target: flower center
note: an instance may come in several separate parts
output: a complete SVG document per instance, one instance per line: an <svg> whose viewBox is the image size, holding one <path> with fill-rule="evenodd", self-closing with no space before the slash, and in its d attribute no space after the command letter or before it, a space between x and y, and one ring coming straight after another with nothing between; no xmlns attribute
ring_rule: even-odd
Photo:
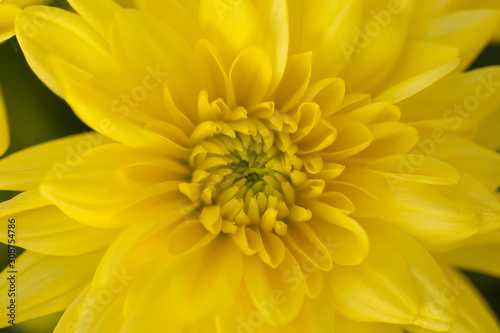
<svg viewBox="0 0 500 333"><path fill-rule="evenodd" d="M234 123L212 123L214 134L201 141L193 148L189 160L192 171L191 182L182 184L180 188L181 192L189 198L193 204L192 214L199 214L201 223L212 233L233 233L242 225L257 226L262 229L275 232L279 235L285 235L287 231L286 220L292 210L301 209L295 205L295 192L291 184L290 174L294 169L293 161L297 159L293 149L284 149L282 145L277 145L275 141L286 141L286 134L274 132L259 119L245 119ZM204 128L211 127L205 123Z"/></svg>

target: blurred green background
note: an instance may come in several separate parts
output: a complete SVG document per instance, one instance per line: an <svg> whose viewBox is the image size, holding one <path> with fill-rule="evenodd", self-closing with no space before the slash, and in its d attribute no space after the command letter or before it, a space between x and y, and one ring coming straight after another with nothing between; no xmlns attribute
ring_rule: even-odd
<svg viewBox="0 0 500 333"><path fill-rule="evenodd" d="M65 102L56 96L42 84L27 65L15 39L11 39L0 46L0 84L3 90L8 111L11 133L11 145L7 154L23 149L42 142L89 130L72 112ZM478 274L467 273L487 299L496 313L500 318L500 280ZM47 318L43 318L4 329L0 329L0 333L15 332L32 332L41 333L52 332L58 319L61 314L56 314ZM495 64L500 64L500 46L491 46L486 49L473 66L478 67ZM6 263L6 245L0 244L0 264L4 267ZM0 201L8 200L16 193L0 191Z"/></svg>

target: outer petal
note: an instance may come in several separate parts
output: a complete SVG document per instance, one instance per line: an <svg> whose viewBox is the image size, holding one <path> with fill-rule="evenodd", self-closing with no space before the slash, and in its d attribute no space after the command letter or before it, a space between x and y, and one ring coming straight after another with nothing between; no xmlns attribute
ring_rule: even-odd
<svg viewBox="0 0 500 333"><path fill-rule="evenodd" d="M29 64L41 80L57 94L63 96L64 90L58 77L51 65L47 60L47 55L53 55L62 58L88 73L93 74L114 69L116 67L110 53L109 47L100 35L94 30L78 15L57 8L45 6L32 6L19 15L16 24L18 39ZM84 53L87 57L81 57ZM42 26L38 25L43 22Z"/></svg>
<svg viewBox="0 0 500 333"><path fill-rule="evenodd" d="M490 10L472 11L453 13L448 15L430 19L426 21L420 22L413 27L413 34L410 38L425 40L429 40L438 43L448 44L458 47L460 53L461 63L458 69L463 70L469 67L482 50L488 43L497 25L499 17L498 12ZM468 38L463 36L475 36L472 38Z"/></svg>
<svg viewBox="0 0 500 333"><path fill-rule="evenodd" d="M76 222L53 205L35 189L20 194L11 200L0 203L0 217L6 220L14 219L16 224L15 245L34 252L50 255L65 256L73 256L94 251L109 245L118 232L114 230L93 228ZM9 240L7 229L7 223L2 227L3 233L0 239L3 243L7 244Z"/></svg>
<svg viewBox="0 0 500 333"><path fill-rule="evenodd" d="M232 302L240 286L243 274L243 264L241 253L229 237L217 238L205 247L183 258L175 270L171 286L174 309L180 317L189 322L197 322L210 318L226 309Z"/></svg>
<svg viewBox="0 0 500 333"><path fill-rule="evenodd" d="M459 171L447 164L439 160L426 156L406 154L408 155L395 155L379 159L368 163L366 168L389 177L400 180L407 180L415 182L420 182L429 184L448 185L457 183L460 176ZM418 160L418 164L411 163Z"/></svg>
<svg viewBox="0 0 500 333"><path fill-rule="evenodd" d="M227 1L205 0L200 0L199 17L200 27L205 36L214 43L214 45L226 55L226 62L231 63L235 56L245 48L250 45L262 46L262 33L258 15L255 7L251 0Z"/></svg>
<svg viewBox="0 0 500 333"><path fill-rule="evenodd" d="M58 323L54 330L54 333L64 333L72 331L74 332L76 327L77 321L79 315L79 311L81 310L84 299L88 292L89 287L87 285L80 293L71 303L67 308L62 316L58 322Z"/></svg>
<svg viewBox="0 0 500 333"><path fill-rule="evenodd" d="M304 303L302 309L296 319L289 324L277 327L265 327L263 332L276 333L296 333L311 332L320 333L337 332L348 333L337 327L337 315L332 303L332 296L329 290L322 290L318 297L312 299L308 297L304 299Z"/></svg>
<svg viewBox="0 0 500 333"><path fill-rule="evenodd" d="M440 187L436 188L441 194L457 204L458 205L474 213L476 219L478 223L477 228L478 234L487 233L493 230L500 228L500 203L497 196L491 193L486 187L473 177L465 173L461 173L459 182L455 185Z"/></svg>
<svg viewBox="0 0 500 333"><path fill-rule="evenodd" d="M115 18L110 28L110 42L114 57L126 73L133 73L139 86L143 86L149 95L148 86L144 81L146 77L161 78L159 87L164 87L168 82L173 98L180 107L184 109L195 108L199 87L194 65L194 55L191 47L176 31L166 24L147 13L135 10L121 10L115 13ZM160 69L159 74L155 75L151 73L156 71Z"/></svg>
<svg viewBox="0 0 500 333"><path fill-rule="evenodd" d="M123 303L129 287L131 277L125 272L119 272L113 280L111 284L101 289L82 293L70 306L61 319L56 328L55 332L69 332L82 333L94 330L97 332L120 332L116 329L120 327L125 323L123 312Z"/></svg>
<svg viewBox="0 0 500 333"><path fill-rule="evenodd" d="M390 223L404 230L414 236L422 240L429 245L440 246L454 244L467 238L473 235L477 230L478 221L473 212L460 204L453 201L449 198L439 192L439 188L434 189L432 186L393 179L387 179L393 186L392 190L387 191L381 198L382 208L377 218Z"/></svg>
<svg viewBox="0 0 500 333"><path fill-rule="evenodd" d="M109 143L109 139L105 138L102 134L94 133L87 133L72 136L42 144L20 151L0 160L0 188L4 190L23 191L37 188L48 172L50 171L61 174L72 171L75 166L81 163L83 157L88 154L91 148L105 143Z"/></svg>
<svg viewBox="0 0 500 333"><path fill-rule="evenodd" d="M251 257L245 257L244 274L244 281L250 295L255 305L264 317L265 321L274 326L282 325L293 320L301 310L304 296L304 279L299 266L291 254L287 252L281 265L274 269L263 263L260 259L255 256ZM268 306L268 301L278 297L285 302L280 302L271 311Z"/></svg>
<svg viewBox="0 0 500 333"><path fill-rule="evenodd" d="M7 115L4 103L1 88L0 91L0 156L4 154L7 150L10 142L9 129ZM1 12L1 7L0 10Z"/></svg>
<svg viewBox="0 0 500 333"><path fill-rule="evenodd" d="M114 332L126 324L126 316L131 314L125 311L126 300L133 285L141 274L153 263L156 257L144 255L144 253L159 253L164 246L163 241L168 233L168 229L164 224L144 222L130 228L121 234L119 238L110 246L100 262L88 291L79 302L75 304L76 310L69 314L62 328L72 324L71 332L83 333L91 331Z"/></svg>
<svg viewBox="0 0 500 333"><path fill-rule="evenodd" d="M481 125L476 134L476 141L489 148L495 148L500 142L496 130L500 120L496 120L499 113L495 111L500 103L500 94L496 93L500 86L500 67L486 67L462 73L455 73L446 77L419 93L399 103L402 113L402 121L416 123L429 120L441 120L448 131L460 131L467 125L470 120L481 121Z"/></svg>
<svg viewBox="0 0 500 333"><path fill-rule="evenodd" d="M447 287L442 291L444 295L454 301L457 305L458 313L455 322L449 331L451 333L466 333L487 332L496 333L500 332L500 327L495 315L481 295L476 289L473 284L469 282L465 276L459 272L445 267L443 267L447 279L446 282ZM407 328L410 333L432 333L436 331L430 331L419 328Z"/></svg>
<svg viewBox="0 0 500 333"><path fill-rule="evenodd" d="M30 252L25 252L18 259L16 263L17 277L16 283L17 321L23 321L60 311L66 308L71 302L85 287L90 281L98 261L102 256L102 252L95 252L83 255L70 257L54 257L37 254ZM8 278L12 275L7 268L2 272L0 288L3 294L7 296L10 285ZM2 307L6 308L10 298L4 297L2 301ZM3 327L9 324L5 317L0 325Z"/></svg>
<svg viewBox="0 0 500 333"><path fill-rule="evenodd" d="M415 9L414 18L415 21L420 21L418 20L424 19L430 16L437 16L444 13L449 9L450 3L458 1L456 0L419 0L417 5ZM463 0L458 0L461 1ZM464 0L467 1L469 0Z"/></svg>
<svg viewBox="0 0 500 333"><path fill-rule="evenodd" d="M172 301L172 295L171 291L168 287L171 283L178 265L172 265L172 260L162 247L160 250L156 252L152 261L137 278L133 281L124 304L124 313L127 320L121 332L135 332L140 331L161 332L166 331L174 333L180 332L184 326L184 322L176 313ZM146 317L151 319L145 322Z"/></svg>
<svg viewBox="0 0 500 333"><path fill-rule="evenodd" d="M370 236L372 246L368 257L360 264L356 266L337 266L327 275L335 301L336 309L353 320L362 321L373 321L400 324L413 324L423 327L443 331L450 327L450 319L446 301L439 294L443 278L438 266L424 248L409 237L402 238L403 233L399 234L401 238L394 242L388 240L372 232ZM435 300L440 307L432 307Z"/></svg>
<svg viewBox="0 0 500 333"><path fill-rule="evenodd" d="M404 333L403 327L400 325L395 325L376 323L365 323L348 319L343 316L338 314L336 318L336 327L338 332L345 333Z"/></svg>
<svg viewBox="0 0 500 333"><path fill-rule="evenodd" d="M15 20L16 16L22 11L18 6L12 4L8 4L2 3L4 4L0 4L0 43L4 42L15 34L15 28L14 30Z"/></svg>
<svg viewBox="0 0 500 333"><path fill-rule="evenodd" d="M461 0L451 0L453 1L447 0L451 2L450 9L459 11L463 10L484 9L491 9L500 10L500 3L495 0L483 0L479 1ZM500 42L500 24L498 24L495 30L493 37L493 42L498 43Z"/></svg>
<svg viewBox="0 0 500 333"><path fill-rule="evenodd" d="M131 182L122 170L131 165L146 159L148 155L128 148L118 143L95 148L70 172L62 174L52 171L47 176L40 188L42 194L51 200L69 215L80 221L99 226L107 221L115 214L127 206L140 192L140 188Z"/></svg>
<svg viewBox="0 0 500 333"><path fill-rule="evenodd" d="M271 83L273 72L272 65L266 53L260 49L255 47L250 47L245 49L238 55L231 68L229 76L234 92L235 99L238 105L242 105L249 108L262 101L267 94Z"/></svg>
<svg viewBox="0 0 500 333"><path fill-rule="evenodd" d="M375 100L390 103L397 103L424 89L442 78L447 74L456 69L460 62L458 58L458 49L447 45L435 44L423 42L411 42L406 45L401 57L392 72L378 89Z"/></svg>
<svg viewBox="0 0 500 333"><path fill-rule="evenodd" d="M356 30L359 35L357 43L345 42L339 46L346 52L353 52L351 60L343 71L340 76L345 79L348 91L365 92L371 92L379 86L391 71L399 58L405 42L410 21L415 5L418 1L412 0L399 1L398 6L394 6L394 2L386 0L371 0L365 2L363 20Z"/></svg>
<svg viewBox="0 0 500 333"><path fill-rule="evenodd" d="M500 332L500 324L495 315L481 295L467 279L467 278L457 271L444 269L449 282L450 291L457 297L458 308L457 321L452 327L451 332L489 332L496 333Z"/></svg>
<svg viewBox="0 0 500 333"><path fill-rule="evenodd" d="M466 172L478 180L491 192L495 191L500 185L500 154L475 144L469 140L463 138L452 134L448 135L442 132L438 132L434 131L431 133L420 131L421 138L415 147L415 151L420 154L424 154L443 161L453 166L460 171Z"/></svg>
<svg viewBox="0 0 500 333"><path fill-rule="evenodd" d="M500 229L493 232L471 238L462 247L450 251L436 254L440 261L450 266L462 269L480 272L481 273L495 276L500 278L500 266L498 263L498 253L500 253Z"/></svg>
<svg viewBox="0 0 500 333"><path fill-rule="evenodd" d="M120 98L121 94L125 94L125 98L131 98L130 95L137 86L141 93L146 93L146 99L142 99L144 95L137 101L143 101L145 105L162 110L161 104L156 103L148 104L147 97L159 94L161 102L162 85L165 81L167 74L160 65L145 68L144 78L148 83L149 91L144 86L131 84L129 76L117 74L115 78L112 72L107 78L104 74L92 77L86 74L71 64L57 58L51 58L50 62L60 74L60 79L65 88L65 99L72 107L77 116L89 126L99 132L131 147L149 151L159 151L178 158L187 156L186 148L163 135L162 131L155 131L154 127L152 118L136 110L135 107L141 107L142 104L131 101L130 106ZM109 91L105 86L111 82L113 89L118 87L118 91ZM111 79L107 83L106 78Z"/></svg>
<svg viewBox="0 0 500 333"><path fill-rule="evenodd" d="M346 49L345 45L354 45L357 39L358 27L361 21L363 8L365 1L359 0L352 1L342 0L333 2L326 0L321 0L312 2L303 2L302 13L301 17L302 21L301 32L292 31L301 37L299 52L313 51L313 78L318 79L337 76L340 71L349 60L352 54L352 50Z"/></svg>
<svg viewBox="0 0 500 333"><path fill-rule="evenodd" d="M258 0L255 4L257 12L259 16L263 35L263 48L268 55L271 61L273 69L273 77L270 89L272 92L282 78L287 61L289 45L289 21L287 4L287 0Z"/></svg>
<svg viewBox="0 0 500 333"><path fill-rule="evenodd" d="M81 17L82 17L96 30L106 39L109 37L109 28L112 21L114 17L114 13L120 9L116 2L109 0L102 0L98 3L79 0L71 0L67 2L69 2L73 9L75 9Z"/></svg>
<svg viewBox="0 0 500 333"><path fill-rule="evenodd" d="M148 0L142 0L137 3L138 8L155 16L171 26L193 46L200 37L200 32L198 24L198 12L199 0L193 0L188 1L184 0L166 0L162 1Z"/></svg>

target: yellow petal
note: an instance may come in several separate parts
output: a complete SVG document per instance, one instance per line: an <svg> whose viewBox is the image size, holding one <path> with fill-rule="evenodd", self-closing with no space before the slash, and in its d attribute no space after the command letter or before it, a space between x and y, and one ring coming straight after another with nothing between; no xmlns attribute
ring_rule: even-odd
<svg viewBox="0 0 500 333"><path fill-rule="evenodd" d="M237 54L250 45L262 46L262 34L258 16L254 5L251 0L230 1L201 0L199 6L199 19L201 31L206 38L212 41L217 48L226 56L225 60L231 62Z"/></svg>
<svg viewBox="0 0 500 333"><path fill-rule="evenodd" d="M474 213L466 206L445 194L440 194L441 186L433 187L429 185L405 181L390 180L391 188L385 191L381 198L381 204L382 208L377 218L395 225L429 245L438 246L445 246L459 242L471 236L477 232L479 222Z"/></svg>
<svg viewBox="0 0 500 333"><path fill-rule="evenodd" d="M86 286L71 303L65 311L54 330L54 333L65 333L69 331L75 331L76 326L79 315L79 311L81 310L82 304L88 292L89 288L90 287Z"/></svg>
<svg viewBox="0 0 500 333"><path fill-rule="evenodd" d="M0 161L0 188L7 190L21 191L35 189L41 182L49 171L58 174L63 174L72 171L82 160L84 156L88 155L92 148L111 141L101 134L95 133L85 133L76 135L42 144L26 149L8 156Z"/></svg>
<svg viewBox="0 0 500 333"><path fill-rule="evenodd" d="M376 233L396 247L401 255L405 258L413 278L413 282L421 303L419 313L425 322L435 326L435 330L443 330L450 327L448 326L455 321L456 311L454 302L442 293L447 287L445 276L441 268L434 257L417 241L404 232L386 225L379 225L373 224L373 226L367 226L368 234Z"/></svg>
<svg viewBox="0 0 500 333"><path fill-rule="evenodd" d="M401 56L392 73L378 89L375 100L392 104L397 103L415 94L431 85L458 67L460 61L458 58L458 49L447 45L436 44L420 42L411 42L404 48Z"/></svg>
<svg viewBox="0 0 500 333"><path fill-rule="evenodd" d="M375 123L392 122L399 121L401 116L401 112L398 107L390 104L384 103L370 103L370 104L363 106L349 112L340 112L335 114L329 119L332 123L336 124L340 123L357 122L367 125Z"/></svg>
<svg viewBox="0 0 500 333"><path fill-rule="evenodd" d="M235 60L231 68L229 76L237 104L250 108L256 104L263 101L263 98L267 95L272 79L272 65L266 53L259 48L253 46L243 50Z"/></svg>
<svg viewBox="0 0 500 333"><path fill-rule="evenodd" d="M420 22L413 27L414 34L410 38L433 41L433 42L451 45L455 46L459 49L461 62L457 70L465 70L476 58L489 42L494 31L497 26L499 17L497 11L489 10L478 10L476 11L467 11L455 13L446 16L434 17L422 22ZM474 38L464 38L465 35L474 36Z"/></svg>
<svg viewBox="0 0 500 333"><path fill-rule="evenodd" d="M380 210L380 194L374 189L386 190L389 183L379 176L374 176L368 173L364 170L353 167L351 168L346 168L341 175L326 183L325 192L340 192L349 198L349 200L354 206L354 211L351 210L353 216L360 217L375 216Z"/></svg>
<svg viewBox="0 0 500 333"><path fill-rule="evenodd" d="M286 249L288 249L291 255L295 258L296 262L301 264L300 267L300 271L295 271L291 277L289 273L286 273L287 275L288 284L294 284L298 283L300 279L303 280L304 285L305 289L304 292L306 296L312 298L316 298L326 290L323 288L324 284L323 272L315 264L311 263L311 259L305 256L296 250L292 246ZM324 254L322 255L315 255L315 259L321 261L325 260Z"/></svg>
<svg viewBox="0 0 500 333"><path fill-rule="evenodd" d="M14 240L16 246L42 254L64 256L72 256L95 251L109 245L119 231L104 229L92 228L79 223L67 216L54 206L36 190L32 190L20 194L11 200L0 203L0 214L3 218L16 221L15 236L8 238L7 224L5 224L4 236L0 237L1 241L6 244Z"/></svg>
<svg viewBox="0 0 500 333"><path fill-rule="evenodd" d="M345 64L348 62L352 54L351 51L343 49L342 46L351 44L356 42L357 38L357 33L356 29L360 23L364 5L364 1L350 1L344 0L332 2L325 0L321 0L308 3L302 7L301 24L302 29L299 35L301 39L300 47L299 51L313 50L313 79L319 79L329 77L336 77Z"/></svg>
<svg viewBox="0 0 500 333"><path fill-rule="evenodd" d="M262 240L262 249L258 253L259 256L264 263L274 268L278 267L283 261L286 256L286 249L282 241L279 236L272 232L265 230L260 230L260 236Z"/></svg>
<svg viewBox="0 0 500 333"><path fill-rule="evenodd" d="M500 67L486 67L462 73L454 73L444 78L417 94L399 103L403 115L402 119L406 122L412 122L436 119L443 120L452 130L459 130L468 119L482 119L493 112L500 102L500 96L495 93L498 89L500 85ZM482 134L479 130L477 135L481 136ZM489 142L482 140L487 146Z"/></svg>
<svg viewBox="0 0 500 333"><path fill-rule="evenodd" d="M262 239L260 235L260 231L256 230L256 229L245 226L241 226L232 236L236 244L245 255L251 256L262 250L263 246Z"/></svg>
<svg viewBox="0 0 500 333"><path fill-rule="evenodd" d="M366 2L363 11L363 21L354 29L358 34L358 39L343 42L339 47L346 53L353 53L350 61L340 75L345 79L348 91L355 92L372 92L380 86L393 69L401 54L406 39L412 13L417 1L413 0L401 1L397 3L386 0L371 0Z"/></svg>
<svg viewBox="0 0 500 333"><path fill-rule="evenodd" d="M165 23L146 13L134 10L121 10L115 13L115 18L110 28L110 44L118 63L135 76L139 83L139 87L148 88L143 82L148 75L160 81L159 88L164 86L168 83L173 99L180 107L188 109L196 108L196 98L199 92L199 82L195 73L195 60L193 50L183 38L173 29Z"/></svg>
<svg viewBox="0 0 500 333"><path fill-rule="evenodd" d="M500 154L480 146L464 138L450 134L450 135L440 132L425 133L420 130L421 138L415 148L416 153L428 155L441 160L455 167L460 171L464 171L471 175L481 182L491 192L495 191L500 185Z"/></svg>
<svg viewBox="0 0 500 333"><path fill-rule="evenodd" d="M106 39L108 39L109 27L114 17L114 13L120 9L120 8L114 1L110 0L106 0L100 1L98 5L96 3L80 0L69 0L68 2L71 6L77 13Z"/></svg>
<svg viewBox="0 0 500 333"><path fill-rule="evenodd" d="M336 266L328 275L328 280L334 297L336 309L351 319L359 321L372 321L399 324L413 324L426 328L442 331L447 330L450 325L450 318L446 316L441 307L437 310L437 315L431 311L436 297L438 306L442 304L443 300L439 298L440 292L440 287L444 280L438 266L424 248L410 238L406 239L412 245L406 249L411 253L400 252L401 244L395 243L371 232L370 239L372 245L368 256L362 263L356 266ZM417 256L418 260L413 260L412 255ZM426 274L430 274L431 271L430 279Z"/></svg>
<svg viewBox="0 0 500 333"><path fill-rule="evenodd" d="M72 301L86 286L91 281L92 275L99 260L103 256L101 251L78 256L64 257L56 257L43 255L25 251L17 260L15 264L15 274L8 268L3 271L1 275L0 289L4 295L7 295L12 281L15 283L16 315L16 322L20 322L63 310L69 305ZM7 308L9 299L5 296L2 300L2 307ZM9 323L5 320L0 325L4 327ZM7 279L15 275L15 282Z"/></svg>
<svg viewBox="0 0 500 333"><path fill-rule="evenodd" d="M287 65L282 80L282 84L277 89L275 97L272 99L276 102L276 107L285 113L293 108L301 99L308 88L312 70L312 53L309 52L304 53L292 56L288 59Z"/></svg>
<svg viewBox="0 0 500 333"><path fill-rule="evenodd" d="M209 232L207 230L198 220L186 221L182 222L172 231L167 240L167 245L170 255L175 256L188 254L205 246L215 239L216 235Z"/></svg>
<svg viewBox="0 0 500 333"><path fill-rule="evenodd" d="M130 289L127 294L124 306L124 314L127 319L125 324L120 332L128 332L130 333L145 330L152 332L166 331L176 333L181 332L184 323L176 314L172 304L170 291L167 287L171 282L173 275L173 269L177 268L166 255L163 251L158 251L154 255L154 261L146 267L143 272L132 281ZM152 318L146 322L144 320L145 317Z"/></svg>
<svg viewBox="0 0 500 333"><path fill-rule="evenodd" d="M375 138L367 148L356 155L355 159L375 159L387 156L407 153L415 144L418 140L418 132L413 126L398 122L389 122L383 123L369 125L368 128Z"/></svg>
<svg viewBox="0 0 500 333"><path fill-rule="evenodd" d="M232 304L228 307L226 311L215 318L216 328L217 326L217 332L237 332L238 329L243 331L245 329L251 332L253 329L260 330L264 323L264 317L255 306L244 284L242 284ZM274 303L278 303L282 301L282 294L279 292L274 292L266 303L267 307L273 307Z"/></svg>
<svg viewBox="0 0 500 333"><path fill-rule="evenodd" d="M52 170L47 176L40 188L43 195L49 198L63 211L78 220L93 225L99 225L108 221L111 217L129 204L133 198L139 194L139 189L131 183L121 171L125 167L143 160L147 155L118 144L111 144L92 149L87 156L81 159L79 164L75 165L74 169L62 174Z"/></svg>
<svg viewBox="0 0 500 333"><path fill-rule="evenodd" d="M5 107L3 99L3 95L1 89L0 90L0 156L4 154L7 150L9 146L10 142L9 127L6 110ZM0 10L1 12L1 7Z"/></svg>
<svg viewBox="0 0 500 333"><path fill-rule="evenodd" d="M319 200L311 200L304 205L313 212L313 218L311 221L311 228L319 237L324 246L330 254L332 260L336 263L342 265L356 265L363 261L369 251L369 242L365 231L356 221L343 214L337 209ZM318 260L329 260L323 254Z"/></svg>
<svg viewBox="0 0 500 333"><path fill-rule="evenodd" d="M229 89L229 81L228 74L226 73L224 65L218 51L210 41L203 39L197 42L195 48L195 54L199 70L202 83L204 88L208 93L211 100L219 98L227 99L229 97L228 93Z"/></svg>
<svg viewBox="0 0 500 333"><path fill-rule="evenodd" d="M100 263L95 273L92 288L98 289L109 284L116 272L125 268L129 273L137 275L147 263L151 262L152 256L140 256L139 251L155 251L165 246L165 240L175 224L182 216L181 210L172 210L170 215L158 220L144 221L141 223L137 223L125 229L113 242L107 250Z"/></svg>
<svg viewBox="0 0 500 333"><path fill-rule="evenodd" d="M318 123L314 127L305 137L300 140L299 145L299 149L298 154L308 154L312 153L319 152L332 145L335 141L338 135L337 130L333 125L324 119L320 119Z"/></svg>
<svg viewBox="0 0 500 333"><path fill-rule="evenodd" d="M339 78L328 78L310 84L303 98L303 102L312 102L318 104L320 107L322 115L326 118L338 111L344 99L345 91L345 84L343 80Z"/></svg>
<svg viewBox="0 0 500 333"><path fill-rule="evenodd" d="M57 74L51 64L47 62L47 55L53 55L63 59L84 71L93 74L100 72L112 70L117 67L111 57L109 47L100 35L94 30L78 15L58 8L45 6L34 6L28 8L20 14L16 22L16 28L19 42L26 55L28 62L34 71L43 82L57 94L62 97L65 93ZM44 21L43 28L38 25ZM89 56L81 57L82 53Z"/></svg>
<svg viewBox="0 0 500 333"><path fill-rule="evenodd" d="M132 333L140 331L179 333L183 329L184 323L179 317L175 315L175 311L170 304L165 304L165 297L164 293L158 293L158 290L162 290L165 286L162 280L155 285L151 285L150 287L155 289L152 296L150 291L147 293L149 297L145 297L141 302L137 302L136 306L136 310L131 316L127 318L123 328L122 328L120 332L127 333ZM145 321L144 318L151 318Z"/></svg>
<svg viewBox="0 0 500 333"><path fill-rule="evenodd" d="M167 137L165 137L163 131L155 131L154 128L149 128L129 117L130 108L117 99L113 99L113 97L84 82L72 82L64 80L66 87L66 100L72 106L74 111L86 124L107 136L134 148L137 148L149 151L158 151L163 152L171 157L178 158L180 157L185 158L188 154L187 148ZM147 71L150 71L147 77L151 79L155 75L166 75L160 67L148 67ZM69 78L73 75L67 72L63 78ZM159 77L157 79L160 83L163 79Z"/></svg>
<svg viewBox="0 0 500 333"><path fill-rule="evenodd" d="M468 281L464 275L457 271L444 268L446 275L448 288L445 290L451 299L456 300L458 309L457 319L456 323L452 326L451 332L462 332L466 333L481 332L489 332L496 333L500 332L500 323L491 309L480 293L476 289L474 285Z"/></svg>
<svg viewBox="0 0 500 333"><path fill-rule="evenodd" d="M271 61L273 68L273 78L270 87L270 91L273 91L282 78L285 68L287 62L289 42L289 17L287 14L287 0L259 0L254 3L258 14L263 35L263 49L268 55Z"/></svg>
<svg viewBox="0 0 500 333"><path fill-rule="evenodd" d="M258 258L254 257L245 257L244 270L244 280L249 293L255 305L262 314L265 321L274 326L284 324L291 321L299 313L302 306L304 295L304 279L299 266L293 257L287 252L283 261L277 268L272 268L264 263ZM280 298L285 301L280 303L271 311L269 308L268 302L277 289L281 294Z"/></svg>
<svg viewBox="0 0 500 333"><path fill-rule="evenodd" d="M332 267L332 259L329 252L333 249L328 249L321 241L318 235L313 230L313 229L306 224L302 223L289 223L286 237L286 241L309 261L322 270L329 271ZM325 237L324 233L321 237Z"/></svg>
<svg viewBox="0 0 500 333"><path fill-rule="evenodd" d="M445 197L449 199L458 205L473 212L478 222L477 231L479 234L486 233L496 229L500 228L500 203L497 197L493 194L475 178L466 173L461 173L458 183L450 186L437 187L437 190Z"/></svg>
<svg viewBox="0 0 500 333"><path fill-rule="evenodd" d="M337 139L321 153L327 160L336 161L355 155L367 148L371 144L374 139L374 135L372 133L365 125L359 123L352 122L348 123L340 124L336 126L337 132Z"/></svg>
<svg viewBox="0 0 500 333"><path fill-rule="evenodd" d="M400 325L394 325L378 323L366 323L348 319L341 315L337 313L336 318L336 328L339 332L346 333L404 333L403 327ZM424 330L421 328L417 328L421 331Z"/></svg>
<svg viewBox="0 0 500 333"><path fill-rule="evenodd" d="M414 17L415 21L417 21L430 16L438 16L445 12L449 9L450 3L457 2L457 0L419 0L418 4L415 9L414 13ZM467 1L469 0L464 0Z"/></svg>
<svg viewBox="0 0 500 333"><path fill-rule="evenodd" d="M496 231L470 238L463 246L453 250L437 254L437 258L442 262L447 264L449 266L490 275L495 276L500 278L500 265L498 265L498 258L497 254L500 253L500 230L496 230Z"/></svg>
<svg viewBox="0 0 500 333"><path fill-rule="evenodd" d="M297 124L298 128L296 132L292 136L292 141L299 142L306 136L316 127L319 122L321 118L321 111L318 104L314 103L303 103L299 108L297 112Z"/></svg>
<svg viewBox="0 0 500 333"><path fill-rule="evenodd" d="M193 46L200 37L200 32L197 20L197 11L198 1L190 1L174 0L166 1L144 0L142 1L136 1L138 8L151 14L169 25L174 29L185 39ZM189 7L196 6L196 11Z"/></svg>
<svg viewBox="0 0 500 333"><path fill-rule="evenodd" d="M332 305L332 298L331 293L327 290L323 290L317 298L310 298L306 297L304 300L303 308L295 320L288 324L276 327L268 325L263 325L263 332L276 333L294 333L313 332L317 333L336 332L347 333L344 330L338 331L337 324L337 314ZM252 324L255 322L249 321L248 324ZM249 319L253 319L251 316Z"/></svg>
<svg viewBox="0 0 500 333"><path fill-rule="evenodd" d="M468 0L455 0L451 2L450 7L451 10L461 11L465 10L486 9L491 10L489 9L500 10L500 5L497 1L493 0L470 1ZM492 37L492 42L498 44L500 41L500 24L497 24L496 28Z"/></svg>
<svg viewBox="0 0 500 333"><path fill-rule="evenodd" d="M417 155L410 154L406 155L396 155L383 158L368 163L365 168L392 178L439 185L448 185L457 183L460 176L459 171L447 164L439 160L423 155Z"/></svg>
<svg viewBox="0 0 500 333"><path fill-rule="evenodd" d="M243 274L243 263L240 251L236 247L230 238L218 238L201 250L195 252L184 258L175 272L172 283L172 288L174 307L179 316L187 321L192 322L208 319L219 313L231 304L240 286Z"/></svg>
<svg viewBox="0 0 500 333"><path fill-rule="evenodd" d="M88 291L80 302L75 305L76 309L67 320L74 327L69 331L86 332L95 328L104 332L114 332L117 327L123 327L126 323L125 314L130 315L133 311L125 308L127 299L134 285L144 279L140 279L155 260L159 260L157 256L144 256L143 253L153 253L164 256L159 269L164 268L163 263L169 264L169 258L165 254L163 241L170 230L166 228L158 232L165 225L156 223L140 223L138 228L131 227L126 231L111 245L100 262Z"/></svg>
<svg viewBox="0 0 500 333"><path fill-rule="evenodd" d="M378 321L401 324L410 323L418 312L418 297L414 288L413 282L405 260L391 244L371 236L370 240L372 244L369 254L362 263L356 266L336 266L328 275L327 279L333 294L337 310L353 320L362 321Z"/></svg>
<svg viewBox="0 0 500 333"><path fill-rule="evenodd" d="M14 28L16 15L17 16L21 11L20 7L13 4L2 3L4 4L0 4L0 43L4 42L15 34L15 30Z"/></svg>
<svg viewBox="0 0 500 333"><path fill-rule="evenodd" d="M63 316L57 327L62 332L72 331L73 332L87 332L91 330L106 332L117 332L116 328L124 326L125 320L123 313L123 304L132 280L135 276L128 275L125 270L120 272L115 272L110 284L100 289L89 290L78 297Z"/></svg>

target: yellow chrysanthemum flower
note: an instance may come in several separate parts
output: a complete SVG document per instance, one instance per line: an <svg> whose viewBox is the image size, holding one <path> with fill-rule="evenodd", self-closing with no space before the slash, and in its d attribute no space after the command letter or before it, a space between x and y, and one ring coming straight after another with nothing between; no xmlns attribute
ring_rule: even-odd
<svg viewBox="0 0 500 333"><path fill-rule="evenodd" d="M51 2L51 0L0 0L0 43L3 42L11 37L15 34L14 24L16 16L21 12L23 8L32 5L37 5L46 4Z"/></svg>
<svg viewBox="0 0 500 333"><path fill-rule="evenodd" d="M16 221L16 244L28 250L15 263L19 276L16 320L20 321L67 309L55 332L373 332L500 332L497 320L483 300L456 268L471 269L500 276L496 254L500 247L500 204L495 193L500 184L500 155L472 141L496 145L488 131L499 115L491 112L500 104L500 67L464 72L493 36L500 17L495 10L453 10L453 1L382 0L378 1L344 0L138 0L133 9L124 9L110 0L93 1L69 0L76 13L45 6L29 7L17 18L16 29L23 52L34 71L56 93L67 101L82 120L96 131L33 147L0 160L0 189L23 192L0 206L2 220ZM0 280L3 303L10 287L6 270ZM0 239L8 242L6 229Z"/></svg>

